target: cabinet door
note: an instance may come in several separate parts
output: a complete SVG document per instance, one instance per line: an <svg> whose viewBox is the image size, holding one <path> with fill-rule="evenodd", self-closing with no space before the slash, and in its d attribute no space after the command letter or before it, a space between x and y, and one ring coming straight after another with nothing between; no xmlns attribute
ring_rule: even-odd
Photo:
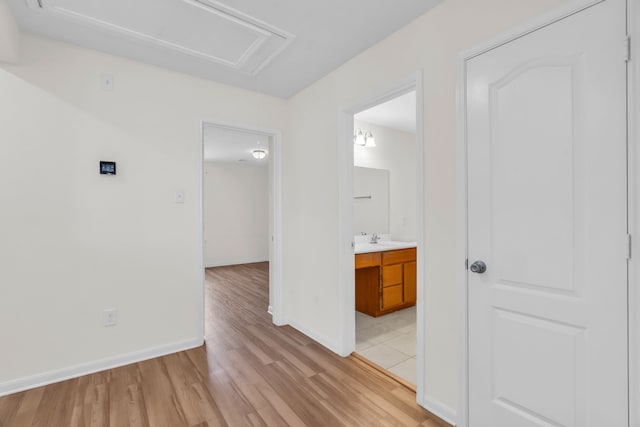
<svg viewBox="0 0 640 427"><path fill-rule="evenodd" d="M410 262L403 264L404 276L404 287L403 291L404 295L404 304L416 304L416 262Z"/></svg>

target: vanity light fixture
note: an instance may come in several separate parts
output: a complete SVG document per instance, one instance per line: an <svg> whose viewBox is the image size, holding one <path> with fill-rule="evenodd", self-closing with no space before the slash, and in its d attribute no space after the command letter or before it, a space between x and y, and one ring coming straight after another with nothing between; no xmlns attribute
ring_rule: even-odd
<svg viewBox="0 0 640 427"><path fill-rule="evenodd" d="M366 145L366 140L364 135L361 129L357 129L357 130L354 135L354 143L355 145L364 146Z"/></svg>
<svg viewBox="0 0 640 427"><path fill-rule="evenodd" d="M365 147L376 147L375 141L373 136L371 132L366 132L365 137L364 135L365 141Z"/></svg>
<svg viewBox="0 0 640 427"><path fill-rule="evenodd" d="M358 128L354 135L354 144L359 146L368 147L374 147L376 146L374 138L371 132L368 131L364 134L361 129Z"/></svg>
<svg viewBox="0 0 640 427"><path fill-rule="evenodd" d="M259 149L254 149L252 152L253 157L256 159L260 160L264 159L267 155L267 154L266 150L258 148Z"/></svg>

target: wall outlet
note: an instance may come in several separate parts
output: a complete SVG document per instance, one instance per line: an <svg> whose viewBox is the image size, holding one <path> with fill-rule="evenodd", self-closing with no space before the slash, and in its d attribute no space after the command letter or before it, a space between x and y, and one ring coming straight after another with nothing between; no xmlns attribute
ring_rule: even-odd
<svg viewBox="0 0 640 427"><path fill-rule="evenodd" d="M103 323L105 327L114 326L117 324L117 313L118 315L117 309L113 308L111 309L105 309L103 313Z"/></svg>
<svg viewBox="0 0 640 427"><path fill-rule="evenodd" d="M179 204L183 204L184 202L185 196L184 191L178 190L175 195L175 203Z"/></svg>

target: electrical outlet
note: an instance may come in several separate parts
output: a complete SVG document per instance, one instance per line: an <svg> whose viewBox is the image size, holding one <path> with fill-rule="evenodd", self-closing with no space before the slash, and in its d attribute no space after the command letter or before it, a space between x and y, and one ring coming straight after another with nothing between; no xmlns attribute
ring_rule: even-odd
<svg viewBox="0 0 640 427"><path fill-rule="evenodd" d="M183 204L184 202L185 196L184 191L178 190L180 191L176 191L175 198L175 203L179 204Z"/></svg>
<svg viewBox="0 0 640 427"><path fill-rule="evenodd" d="M117 313L118 315L117 309L113 308L111 309L105 309L103 313L103 323L105 327L114 326L117 324Z"/></svg>

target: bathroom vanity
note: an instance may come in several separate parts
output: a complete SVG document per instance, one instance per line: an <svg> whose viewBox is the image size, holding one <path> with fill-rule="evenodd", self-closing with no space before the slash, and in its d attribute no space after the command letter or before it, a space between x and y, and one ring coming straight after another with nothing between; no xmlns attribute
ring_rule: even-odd
<svg viewBox="0 0 640 427"><path fill-rule="evenodd" d="M415 244L407 243L386 242L377 246L373 244L363 245L356 245L355 262L355 298L357 311L376 317L401 309L414 306L416 302L416 251Z"/></svg>

